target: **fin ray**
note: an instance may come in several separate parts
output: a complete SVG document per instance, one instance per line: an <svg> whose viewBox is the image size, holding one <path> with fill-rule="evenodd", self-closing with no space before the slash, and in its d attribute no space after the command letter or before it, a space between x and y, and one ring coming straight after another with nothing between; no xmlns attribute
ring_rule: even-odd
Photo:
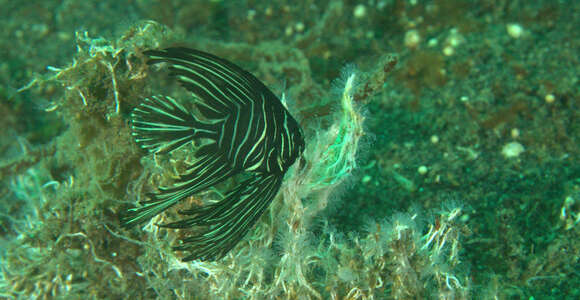
<svg viewBox="0 0 580 300"><path fill-rule="evenodd" d="M241 183L233 190L229 192L225 199L217 203L181 212L180 213L194 216L195 217L163 225L161 226L171 228L187 228L191 226L210 226L201 234L183 239L183 245L174 246L174 250L189 251L190 255L182 260L187 261L198 259L207 260L213 260L221 258L228 252L242 239L263 213L266 208L275 197L281 185L282 177L277 174L258 174Z"/></svg>
<svg viewBox="0 0 580 300"><path fill-rule="evenodd" d="M245 107L249 103L258 99L260 94L269 91L263 84L247 71L226 60L201 51L184 48L168 48L163 50L151 50L143 52L150 58L147 64L154 64L162 62L168 63L172 76L176 77L181 84L187 89L194 93L208 105L219 111L232 111L237 107Z"/></svg>
<svg viewBox="0 0 580 300"><path fill-rule="evenodd" d="M221 158L219 152L211 156L209 155L204 157L190 168L186 174L181 175L179 179L170 187L159 187L159 192L149 194L150 200L142 202L143 207L134 208L127 211L126 215L122 216L121 223L123 227L129 227L146 222L153 217L169 208L181 200L221 182L237 172L228 167Z"/></svg>
<svg viewBox="0 0 580 300"><path fill-rule="evenodd" d="M167 153L181 147L196 138L217 138L217 129L215 125L205 123L198 120L194 115L190 113L173 98L166 96L154 96L150 98L146 98L144 102L134 109L131 115L132 123L133 136L135 140L140 147L150 152L157 153Z"/></svg>

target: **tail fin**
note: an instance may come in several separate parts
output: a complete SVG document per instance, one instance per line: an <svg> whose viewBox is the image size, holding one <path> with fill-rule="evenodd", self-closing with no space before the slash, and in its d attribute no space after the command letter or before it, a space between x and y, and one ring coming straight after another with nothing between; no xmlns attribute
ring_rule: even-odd
<svg viewBox="0 0 580 300"><path fill-rule="evenodd" d="M150 152L159 153L167 153L181 147L196 138L201 137L214 138L217 134L212 125L201 122L192 114L174 99L167 96L154 96L150 98L146 98L144 102L134 109L131 115L133 135L136 142L142 148Z"/></svg>

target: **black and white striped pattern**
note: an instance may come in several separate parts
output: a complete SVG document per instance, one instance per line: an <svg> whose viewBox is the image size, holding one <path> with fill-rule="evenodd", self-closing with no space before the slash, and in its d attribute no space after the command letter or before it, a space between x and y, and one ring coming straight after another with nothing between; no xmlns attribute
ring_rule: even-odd
<svg viewBox="0 0 580 300"><path fill-rule="evenodd" d="M213 124L201 122L174 99L166 96L154 96L150 98L146 98L144 102L134 109L131 116L133 133L135 140L142 148L155 153L166 153L174 150L190 142L195 138L204 138L217 139L219 128Z"/></svg>
<svg viewBox="0 0 580 300"><path fill-rule="evenodd" d="M204 226L209 227L199 235L188 238L175 250L187 250L192 253L184 260L202 259L207 260L220 258L233 248L255 222L275 196L285 173L303 151L304 141L299 125L273 93L255 77L232 63L204 52L183 48L171 48L159 51L147 51L143 53L151 58L147 64L167 63L172 75L188 90L193 93L196 107L204 118L198 118L173 98L165 96L156 96L147 99L132 112L134 138L141 147L153 153L167 153L179 148L196 139L202 138L210 141L195 152L199 160L186 171L172 186L159 188L159 192L149 195L150 199L141 207L129 210L122 220L124 227L145 222L185 198L206 189L242 172L251 172L255 174L227 194L226 198L218 203L181 212L194 217L164 226L175 228L183 228L193 226Z"/></svg>
<svg viewBox="0 0 580 300"><path fill-rule="evenodd" d="M180 211L181 214L195 216L184 220L163 225L169 228L186 228L194 226L208 226L200 234L183 239L183 244L175 247L174 250L189 251L190 255L182 260L187 261L197 259L207 260L218 259L226 255L243 237L262 214L276 195L282 182L282 177L272 174L258 174L240 184L226 195L225 199L217 203L185 211Z"/></svg>

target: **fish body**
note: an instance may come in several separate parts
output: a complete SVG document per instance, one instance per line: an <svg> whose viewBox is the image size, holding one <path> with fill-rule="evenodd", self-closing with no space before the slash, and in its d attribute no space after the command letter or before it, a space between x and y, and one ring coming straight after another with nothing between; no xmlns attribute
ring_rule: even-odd
<svg viewBox="0 0 580 300"><path fill-rule="evenodd" d="M142 203L141 207L130 209L121 217L121 226L128 227L143 223L182 200L216 185L238 174L245 173L251 175L227 193L222 201L178 212L189 218L159 226L175 228L205 227L198 234L183 239L181 244L173 249L191 253L182 260L214 260L225 256L245 235L256 222L277 194L282 182L284 175L304 150L305 144L301 127L276 96L261 82L251 74L229 61L201 51L187 48L169 48L162 50L150 50L143 53L149 57L148 64L167 63L171 77L176 78L192 94L197 113L191 112L175 99L168 96L154 96L146 99L134 109L131 115L133 136L137 144L148 152L158 154L169 153L198 139L206 142L193 153L198 158L172 185L159 187L157 192L148 195L149 200Z"/></svg>

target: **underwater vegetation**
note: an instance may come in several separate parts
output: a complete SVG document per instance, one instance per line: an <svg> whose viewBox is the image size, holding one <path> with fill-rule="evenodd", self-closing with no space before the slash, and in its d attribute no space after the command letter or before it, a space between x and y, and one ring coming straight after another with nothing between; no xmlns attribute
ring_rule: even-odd
<svg viewBox="0 0 580 300"><path fill-rule="evenodd" d="M365 78L353 67L346 68L335 86L336 111L330 115L328 128L305 133L315 143L307 143L302 156L288 172L285 180L273 186L280 186L279 199L274 201L252 231L218 262L184 261L170 250L170 245L187 232L174 232L148 222L145 233L125 232L110 220L97 224L75 221L62 233L60 223L77 219L85 212L105 209L112 215L120 213L119 203L129 204L153 183L171 180L184 169L182 152L175 157L163 158L161 154L141 159L136 145L131 142L130 123L123 120L131 116L137 143L156 152L176 149L184 144L164 144L169 140L145 133L146 126L157 126L164 118L146 115L166 109L171 110L171 116L186 116L185 108L170 98L158 96L139 104L140 91L129 86L143 87L147 76L144 70L145 59L139 61L140 49L150 49L152 41L142 36L161 34L172 35L164 26L149 22L132 29L135 41L145 41L144 46L137 46L125 37L119 39L130 46L89 38L87 33L79 35L79 43L90 43L86 50L82 47L72 66L56 70L55 76L38 80L62 82L68 92L59 107L76 100L77 111L71 106L63 109L63 115L71 118L70 128L58 138L54 160L47 162L50 169L69 167L70 174L65 185L50 180L36 190L44 200L36 205L50 212L39 223L17 226L22 233L14 248L5 254L4 274L12 295L63 296L81 293L93 271L105 274L100 284L113 286L119 292L128 290L127 281L142 282L162 298L172 293L186 299L195 292L195 297L245 297L259 299L276 296L321 298L345 296L357 298L380 297L393 293L427 295L433 287L447 294L468 295L469 279L463 271L454 272L459 263L459 241L467 229L459 222L462 211L458 204L438 212L437 225L425 223L419 212L403 213L383 222L369 223L365 236L344 236L317 218L336 197L334 189L345 183L356 168L360 140L364 137L363 117L358 106L377 89L377 78L391 71L396 59L390 56L383 60L385 67ZM51 273L35 271L47 260L59 259L58 268ZM90 86L92 76L108 78L100 93ZM96 179L75 170L80 165L98 169ZM98 245L92 238L96 230L109 236ZM61 207L48 201L48 197L68 198ZM178 277L180 285L167 290L165 281ZM155 217L153 223L165 224L171 213ZM53 232L55 239L35 237L35 232ZM67 147L73 147L82 154L77 159L67 154ZM301 134L296 125L282 123L275 126L296 128L289 136ZM444 270L431 266L437 261L446 261ZM98 288L94 285L87 293L100 297ZM149 56L172 60L156 52L149 52ZM98 199L87 202L82 198L94 194ZM76 265L90 264L80 274ZM80 71L86 80L78 81L75 77ZM282 171L289 167L287 163L280 165ZM131 106L135 111L124 116ZM140 216L143 210L137 209L135 216ZM39 196L20 195L23 199ZM302 141L294 141L298 150ZM30 244L33 239L44 244ZM114 66L127 65L118 71ZM70 138L77 139L77 143L68 142ZM297 154L289 154L293 162ZM253 186L242 182L243 188ZM69 214L64 220L59 214ZM429 273L422 272L429 265ZM431 286L423 285L427 279Z"/></svg>
<svg viewBox="0 0 580 300"><path fill-rule="evenodd" d="M0 123L6 129L0 140L0 298L17 299L559 299L580 297L580 179L578 53L580 42L574 35L580 23L578 3L502 1L386 1L353 2L349 1L160 1L136 1L129 5L72 1L4 4L0 42L6 58L0 61ZM183 188L200 182L191 169L202 166L217 149L212 147L212 138L195 140L183 133L191 128L175 121L185 120L207 126L210 137L241 137L228 126L226 135L211 127L229 106L210 101L206 106L178 81L187 81L196 71L174 60L190 51L221 66L221 57L252 73L251 77L229 65L225 68L249 81L258 80L275 96L279 115L291 117L302 128L285 131L303 136L305 145L290 152L271 185L257 183L273 172L244 172L212 184L182 192ZM260 208L235 236L214 252L210 226L215 208L239 198L259 191ZM125 228L118 222L128 209L136 217L133 228ZM172 206L143 214L151 200ZM223 220L217 232L245 218L233 218ZM151 133L149 129L169 130L170 135ZM245 150L227 159L248 158Z"/></svg>

